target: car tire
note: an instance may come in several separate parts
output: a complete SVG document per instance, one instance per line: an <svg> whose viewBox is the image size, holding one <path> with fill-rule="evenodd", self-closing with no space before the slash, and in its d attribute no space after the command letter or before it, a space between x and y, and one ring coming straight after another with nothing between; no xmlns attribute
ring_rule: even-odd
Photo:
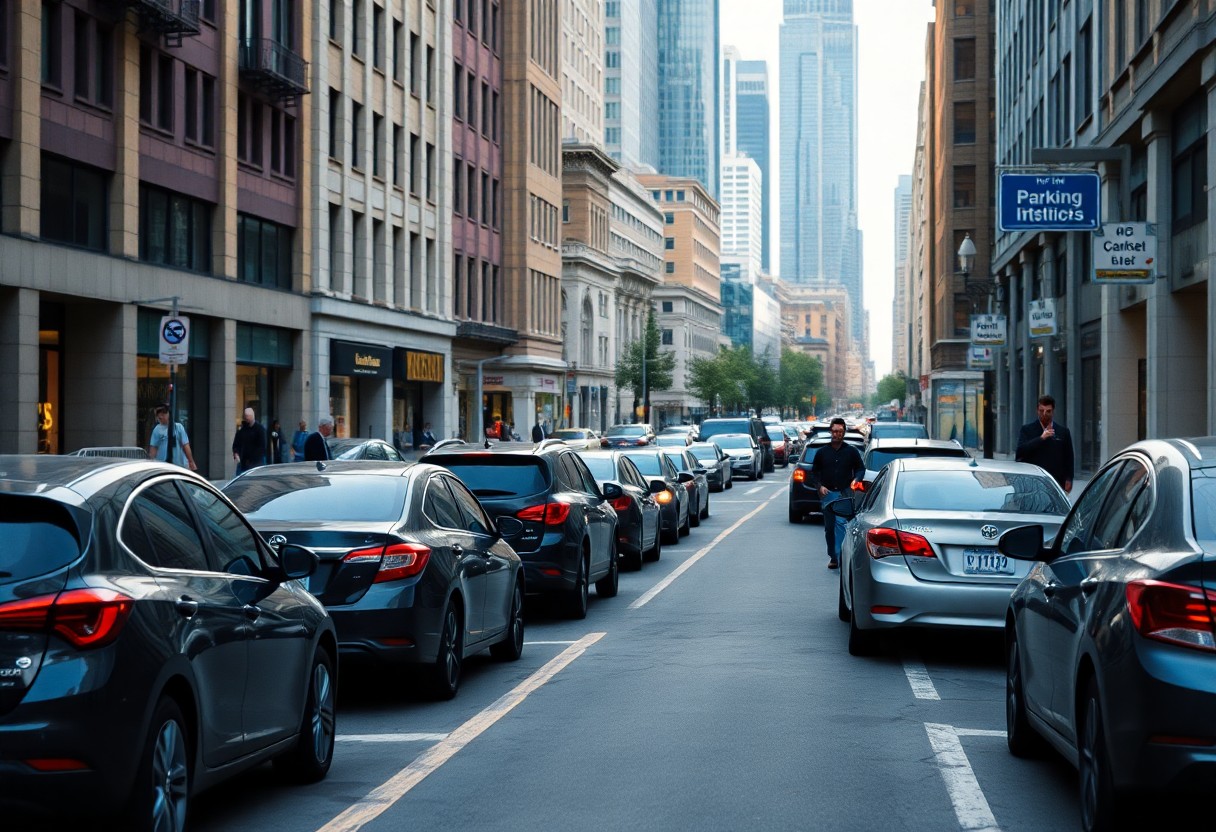
<svg viewBox="0 0 1216 832"><path fill-rule="evenodd" d="M699 506L695 508L690 507L689 512L689 523L690 527L697 527L700 525L701 515L701 510Z"/></svg>
<svg viewBox="0 0 1216 832"><path fill-rule="evenodd" d="M596 581L595 586L598 598L612 598L618 594L619 586L619 566L617 549L615 543L611 547L609 555L609 570L607 574Z"/></svg>
<svg viewBox="0 0 1216 832"><path fill-rule="evenodd" d="M506 633L501 641L490 646L490 653L493 658L502 661L516 661L521 657L524 645L523 586L517 581L514 587L511 606Z"/></svg>
<svg viewBox="0 0 1216 832"><path fill-rule="evenodd" d="M325 778L332 762L336 732L336 686L333 660L325 649L319 649L314 657L308 680L308 691L297 744L274 760L275 767L296 783L306 784L317 782Z"/></svg>
<svg viewBox="0 0 1216 832"><path fill-rule="evenodd" d="M1099 693L1096 680L1092 678L1088 681L1081 709L1078 715L1077 742L1081 821L1084 832L1104 832L1118 827L1129 808L1126 795L1115 788L1105 732Z"/></svg>
<svg viewBox="0 0 1216 832"><path fill-rule="evenodd" d="M842 569L838 583L838 617L841 622L850 622L850 610L846 603L843 588L844 579Z"/></svg>
<svg viewBox="0 0 1216 832"><path fill-rule="evenodd" d="M663 542L661 529L656 532L654 545L645 556L644 560L652 562L660 560L661 556Z"/></svg>
<svg viewBox="0 0 1216 832"><path fill-rule="evenodd" d="M708 519L710 515L710 502L707 494L704 505L701 507L700 518L703 519Z"/></svg>
<svg viewBox="0 0 1216 832"><path fill-rule="evenodd" d="M691 530L691 510L688 510L685 515L684 522L679 531L679 536L686 536L690 534Z"/></svg>
<svg viewBox="0 0 1216 832"><path fill-rule="evenodd" d="M456 598L451 598L448 604L440 637L436 659L429 669L429 687L435 700L451 700L456 696L459 687L463 662L463 642L464 628L461 622L462 617L459 603Z"/></svg>
<svg viewBox="0 0 1216 832"><path fill-rule="evenodd" d="M1031 726L1027 715L1020 657L1020 647L1015 633L1011 633L1010 642L1007 650L1006 703L1007 743L1010 754L1020 758L1034 758L1040 756L1045 749L1045 741Z"/></svg>
<svg viewBox="0 0 1216 832"><path fill-rule="evenodd" d="M172 698L164 697L158 702L151 721L121 828L142 832L164 829L180 829L186 826L192 782L192 754L186 722L179 705Z"/></svg>
<svg viewBox="0 0 1216 832"><path fill-rule="evenodd" d="M579 560L575 586L567 591L564 596L564 608L565 616L572 620L581 620L586 618L588 607L588 598L589 592L587 570L587 553L585 550Z"/></svg>
<svg viewBox="0 0 1216 832"><path fill-rule="evenodd" d="M762 466L755 475L754 479L758 480L763 479L765 471Z"/></svg>
<svg viewBox="0 0 1216 832"><path fill-rule="evenodd" d="M791 506L788 511L789 522L792 524L801 524L803 519L804 514L802 511L798 510Z"/></svg>
<svg viewBox="0 0 1216 832"><path fill-rule="evenodd" d="M849 628L848 650L851 655L860 657L873 656L878 652L878 636L877 632L864 631L857 626L856 613L856 601L854 592L854 603L849 614Z"/></svg>
<svg viewBox="0 0 1216 832"><path fill-rule="evenodd" d="M725 489L733 489L733 475L732 477L727 483L725 487Z"/></svg>

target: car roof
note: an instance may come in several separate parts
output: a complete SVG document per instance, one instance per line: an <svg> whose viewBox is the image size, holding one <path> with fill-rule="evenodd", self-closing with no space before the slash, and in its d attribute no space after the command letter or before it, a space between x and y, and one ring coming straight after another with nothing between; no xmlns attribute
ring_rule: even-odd
<svg viewBox="0 0 1216 832"><path fill-rule="evenodd" d="M152 460L129 460L121 458L40 454L23 455L0 455L0 490L9 493L44 496L74 505L121 479L134 474L177 473L203 480L199 476L182 467Z"/></svg>
<svg viewBox="0 0 1216 832"><path fill-rule="evenodd" d="M1183 455L1192 468L1203 469L1216 467L1216 436L1204 436L1187 438L1170 438L1158 440L1147 440L1136 443L1123 450L1138 450L1147 454L1151 460L1159 456L1166 446Z"/></svg>
<svg viewBox="0 0 1216 832"><path fill-rule="evenodd" d="M894 427L915 427L925 429L925 425L919 422L901 421L884 421L880 423L876 422L871 426L871 431L877 426L881 426L883 430L884 430Z"/></svg>
<svg viewBox="0 0 1216 832"><path fill-rule="evenodd" d="M403 462L372 460L339 460L335 459L321 463L314 461L258 466L240 474L237 479L249 479L275 477L313 472L333 476L359 475L392 476L405 476L420 465L424 468L429 467L416 462Z"/></svg>
<svg viewBox="0 0 1216 832"><path fill-rule="evenodd" d="M915 449L947 449L958 450L963 454L967 452L956 442L952 440L930 439L911 437L875 437L868 445L868 450Z"/></svg>
<svg viewBox="0 0 1216 832"><path fill-rule="evenodd" d="M1017 473L1050 476L1039 466L1028 463L1005 460L952 457L915 457L894 460L888 465L907 471L980 470L1011 474Z"/></svg>

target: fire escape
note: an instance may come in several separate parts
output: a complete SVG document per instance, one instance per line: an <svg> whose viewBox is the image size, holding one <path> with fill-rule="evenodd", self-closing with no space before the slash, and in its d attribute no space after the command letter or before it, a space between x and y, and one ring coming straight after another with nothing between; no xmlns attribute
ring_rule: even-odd
<svg viewBox="0 0 1216 832"><path fill-rule="evenodd" d="M254 86L262 95L293 105L298 97L309 93L308 80L308 64L301 56L279 41L266 38L251 38L240 44L239 67L241 78Z"/></svg>
<svg viewBox="0 0 1216 832"><path fill-rule="evenodd" d="M126 0L125 5L138 14L140 34L151 33L162 36L166 47L180 47L184 36L198 35L200 31L200 10L201 0Z"/></svg>

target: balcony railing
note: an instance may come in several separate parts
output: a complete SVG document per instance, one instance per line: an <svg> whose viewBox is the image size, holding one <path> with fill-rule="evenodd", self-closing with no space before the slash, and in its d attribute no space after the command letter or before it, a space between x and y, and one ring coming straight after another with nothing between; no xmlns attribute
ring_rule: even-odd
<svg viewBox="0 0 1216 832"><path fill-rule="evenodd" d="M457 325L456 337L465 339L481 341L500 346L506 346L518 342L519 338L517 330L496 325L473 321L459 321Z"/></svg>
<svg viewBox="0 0 1216 832"><path fill-rule="evenodd" d="M292 99L308 93L308 63L298 54L280 42L269 39L250 39L240 46L239 68L242 78L247 79L266 95L282 99Z"/></svg>
<svg viewBox="0 0 1216 832"><path fill-rule="evenodd" d="M126 0L126 5L135 10L139 17L139 32L151 32L163 35L167 46L181 46L183 36L200 34L200 10L201 0Z"/></svg>

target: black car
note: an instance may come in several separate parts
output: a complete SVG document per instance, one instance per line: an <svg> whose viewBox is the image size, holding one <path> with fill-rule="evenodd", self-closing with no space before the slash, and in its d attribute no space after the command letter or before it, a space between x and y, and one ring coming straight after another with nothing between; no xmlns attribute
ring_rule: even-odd
<svg viewBox="0 0 1216 832"><path fill-rule="evenodd" d="M761 450L761 461L762 473L771 473L776 469L772 443L765 424L757 417L741 417L706 418L700 425L699 434L700 441L706 441L719 434L736 433L750 434Z"/></svg>
<svg viewBox="0 0 1216 832"><path fill-rule="evenodd" d="M587 615L589 583L594 581L598 597L614 597L618 592L617 513L576 451L560 440L546 440L535 446L530 443L500 443L489 448L478 445L450 445L430 451L423 460L450 469L473 493L493 518L512 517L523 522L523 532L513 539L513 546L523 562L527 592L559 596L568 617L580 619Z"/></svg>
<svg viewBox="0 0 1216 832"><path fill-rule="evenodd" d="M299 781L318 781L328 774L334 746L337 643L333 624L320 603L299 583L317 568L316 554L293 545L274 553L233 506L207 481L183 468L156 462L42 455L0 457L0 537L4 542L0 589L0 809L15 828L36 828L14 821L15 813L75 813L123 830L182 829L192 795L270 759Z"/></svg>
<svg viewBox="0 0 1216 832"><path fill-rule="evenodd" d="M807 514L822 514L823 510L818 490L811 486L811 470L815 454L822 447L831 443L831 436L819 434L808 440L802 454L791 475L788 505L789 523L800 523ZM864 440L846 433L844 442L858 449L859 454L864 452Z"/></svg>
<svg viewBox="0 0 1216 832"><path fill-rule="evenodd" d="M706 470L707 481L711 491L722 491L733 487L732 468L730 458L715 442L700 442L689 445L688 450Z"/></svg>
<svg viewBox="0 0 1216 832"><path fill-rule="evenodd" d="M1216 437L1141 441L1115 456L1092 478L1050 543L1044 546L1042 526L1008 529L997 543L1001 554L1036 563L1011 597L1005 624L1007 737L1010 752L1025 757L1048 743L1079 769L1082 826L1085 830L1114 828L1130 803L1205 806L1216 782L1216 729L1211 718L1216 706ZM1160 801L1143 794L1178 793L1177 799Z"/></svg>
<svg viewBox="0 0 1216 832"><path fill-rule="evenodd" d="M457 695L464 658L487 648L497 659L517 660L522 652L524 583L519 558L500 532L500 525L513 534L523 530L518 522L495 524L463 484L446 469L424 464L332 460L328 464L304 463L256 468L229 482L224 491L269 542L305 545L317 552L322 562L308 585L329 611L336 625L342 659L423 665L427 685L435 696L444 700Z"/></svg>
<svg viewBox="0 0 1216 832"><path fill-rule="evenodd" d="M617 544L623 560L635 569L641 569L644 560L657 561L661 555L661 511L655 495L666 492L666 481L647 480L628 456L620 451L599 451L579 451L580 455L602 490L610 499L618 517Z"/></svg>
<svg viewBox="0 0 1216 832"><path fill-rule="evenodd" d="M677 470L677 475L688 490L690 498L690 521L692 526L698 526L701 520L709 517L710 512L707 470L701 466L697 459L685 449L672 449L664 449L667 456Z"/></svg>
<svg viewBox="0 0 1216 832"><path fill-rule="evenodd" d="M602 447L620 448L629 447L646 446L651 444L655 438L653 431L646 424L623 424L611 426L602 438L601 443Z"/></svg>
<svg viewBox="0 0 1216 832"><path fill-rule="evenodd" d="M668 488L663 492L656 494L656 501L660 504L661 512L663 544L668 545L678 544L680 536L689 534L691 527L691 502L687 488L675 467L661 448L626 451L643 476L649 480L659 478L666 482Z"/></svg>

